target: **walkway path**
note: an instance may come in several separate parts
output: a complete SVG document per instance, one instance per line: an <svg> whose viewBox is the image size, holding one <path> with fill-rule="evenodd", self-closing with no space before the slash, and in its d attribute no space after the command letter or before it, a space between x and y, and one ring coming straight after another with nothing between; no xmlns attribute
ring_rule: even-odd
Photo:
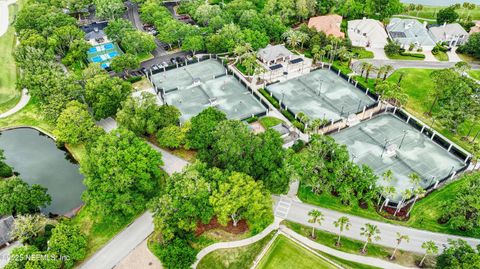
<svg viewBox="0 0 480 269"><path fill-rule="evenodd" d="M0 118L4 118L14 114L24 108L28 103L30 99L30 95L28 95L28 90L24 89L22 90L22 94L19 102L11 109L1 114L0 113Z"/></svg>
<svg viewBox="0 0 480 269"><path fill-rule="evenodd" d="M312 224L308 222L308 212L314 209L321 211L325 216L325 220L321 226L315 225L313 227L333 233L337 233L339 229L334 226L333 222L342 216L347 216L350 220L352 226L349 231L344 231L344 236L363 241L364 239L360 234L360 230L367 222L378 226L381 232L381 239L376 244L382 245L388 247L394 247L396 244L396 232L410 236L410 242L405 242L401 244L399 248L408 251L422 253L425 251L421 248L421 244L426 241L432 240L440 247L440 251L444 250L442 246L448 244L448 239L462 239L466 241L472 246L480 245L480 240L478 239L463 237L432 232L410 228L403 226L386 223L363 218L311 205L296 201L287 197L283 197L273 196L277 202L277 206L284 206L286 202L289 203L289 210L286 215L286 219L304 225L312 227Z"/></svg>
<svg viewBox="0 0 480 269"><path fill-rule="evenodd" d="M148 237L153 232L154 228L152 215L153 214L147 211L126 228L122 231L101 249L92 256L79 267L83 269L110 269L121 263L123 264L129 260L125 261L125 257L137 254L133 251L136 249L143 252L148 251L148 249L140 249L146 247L146 245L141 245ZM149 143L154 149L162 154L162 159L164 163L163 169L170 175L176 172L180 172L188 163L188 162L169 153L164 150L159 148L153 144ZM117 127L115 120L110 118L97 122L97 124L107 131L111 131Z"/></svg>
<svg viewBox="0 0 480 269"><path fill-rule="evenodd" d="M16 0L0 0L0 36L1 36L7 32L9 24L10 24L9 17L9 10L8 6L16 2Z"/></svg>
<svg viewBox="0 0 480 269"><path fill-rule="evenodd" d="M268 227L258 234L254 236L242 240L227 242L222 242L213 244L203 249L197 254L197 258L196 262L192 266L192 268L196 268L200 260L208 254L214 251L219 249L234 248L249 245L258 241L262 239L273 231L279 228L280 223L283 219L275 217L274 222L268 226Z"/></svg>
<svg viewBox="0 0 480 269"><path fill-rule="evenodd" d="M318 250L330 255L346 260L364 264L373 265L377 267L388 269L403 269L410 268L393 263L380 259L371 257L353 254L348 253L337 250L318 243L311 240L306 237L301 235L286 227L282 225L280 228L280 232L290 238L312 249Z"/></svg>

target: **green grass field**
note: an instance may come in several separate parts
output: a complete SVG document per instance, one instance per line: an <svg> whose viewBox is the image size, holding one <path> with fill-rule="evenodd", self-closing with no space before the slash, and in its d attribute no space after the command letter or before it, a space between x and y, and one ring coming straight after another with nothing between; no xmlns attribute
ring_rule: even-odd
<svg viewBox="0 0 480 269"><path fill-rule="evenodd" d="M318 243L337 250L357 255L360 255L360 251L364 243L365 242L344 237L341 238L341 246L336 246L337 234L330 233L319 229L315 229L316 238L314 240L310 237L312 229L311 228L294 222L285 221L281 224L285 224L289 228L297 233L309 238ZM367 247L367 251L366 256L385 260L394 263L409 267L415 267L415 262L421 259L421 255L416 253L406 251L398 250L395 257L397 257L393 261L389 259L393 251L393 249L374 244L369 244ZM428 260L429 265L434 261Z"/></svg>
<svg viewBox="0 0 480 269"><path fill-rule="evenodd" d="M257 242L247 246L235 248L217 250L206 255L199 263L197 267L199 269L222 269L226 268L233 269L237 269L250 268L254 260L257 256L272 238L274 234L274 231L258 242Z"/></svg>
<svg viewBox="0 0 480 269"><path fill-rule="evenodd" d="M17 70L14 58L12 54L16 44L16 40L15 31L13 25L10 25L6 33L0 37L0 108L0 113L6 111L14 106L19 101L21 93L18 89L16 89ZM20 0L16 4L9 5L9 22L12 24L16 14L23 4L24 0Z"/></svg>
<svg viewBox="0 0 480 269"><path fill-rule="evenodd" d="M442 6L424 6L422 10L418 11L412 11L401 13L404 15L414 16L417 17L429 19L436 19L436 16L439 10L446 8L445 6L441 7ZM477 4L477 6L475 9L470 11L462 7L462 8L456 10L456 12L460 15L460 19L465 19L469 14L472 20L479 20L480 18L480 8Z"/></svg>
<svg viewBox="0 0 480 269"><path fill-rule="evenodd" d="M388 55L386 56L390 59L397 60L413 60L422 61L425 59L421 58L407 55L394 54L396 55Z"/></svg>
<svg viewBox="0 0 480 269"><path fill-rule="evenodd" d="M256 268L261 269L291 269L289 268L304 269L318 268L327 269L337 269L338 267L316 255L282 235L279 235L269 249Z"/></svg>
<svg viewBox="0 0 480 269"><path fill-rule="evenodd" d="M448 55L447 54L447 53L440 51L435 55L434 53L434 57L439 61L448 61L449 59Z"/></svg>
<svg viewBox="0 0 480 269"><path fill-rule="evenodd" d="M480 80L480 70L472 70L468 72L471 77L477 80Z"/></svg>
<svg viewBox="0 0 480 269"><path fill-rule="evenodd" d="M274 117L270 117L266 116L259 119L259 121L263 127L267 129L269 128L277 125L283 123L283 121L279 119Z"/></svg>
<svg viewBox="0 0 480 269"><path fill-rule="evenodd" d="M431 117L426 114L429 110L433 100L431 93L435 87L433 82L430 78L430 74L436 70L430 69L417 69L408 68L395 71L388 79L390 81L397 82L402 71L405 74L403 80L402 78L401 87L406 90L409 97L406 106L406 110L427 124L431 126L433 121ZM473 123L474 126L472 132L473 135L480 130L480 123L471 121L461 124L458 129L458 133L454 133L450 130L442 126L440 121L435 121L433 127L439 132L446 137L467 150L471 150L472 146L469 142L464 140L463 136L467 135ZM479 75L480 71L472 71L474 75ZM432 112L435 112L437 108L435 106Z"/></svg>

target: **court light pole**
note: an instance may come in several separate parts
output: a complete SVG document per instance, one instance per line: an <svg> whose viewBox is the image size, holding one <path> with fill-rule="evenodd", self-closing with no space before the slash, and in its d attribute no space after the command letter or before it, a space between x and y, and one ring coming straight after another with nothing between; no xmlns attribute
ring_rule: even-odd
<svg viewBox="0 0 480 269"><path fill-rule="evenodd" d="M403 130L403 135L400 145L399 144L399 149L400 149L404 141L407 131L405 130Z"/></svg>
<svg viewBox="0 0 480 269"><path fill-rule="evenodd" d="M388 139L385 139L385 143L382 150L381 157L382 159L383 157L383 155L385 151L387 145L389 141Z"/></svg>

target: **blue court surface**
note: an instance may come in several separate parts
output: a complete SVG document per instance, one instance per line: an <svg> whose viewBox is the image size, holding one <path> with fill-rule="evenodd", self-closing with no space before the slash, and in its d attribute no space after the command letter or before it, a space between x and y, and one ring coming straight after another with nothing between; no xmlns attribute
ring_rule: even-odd
<svg viewBox="0 0 480 269"><path fill-rule="evenodd" d="M112 59L113 58L123 53L116 43L107 43L106 44L102 44L89 48L87 52L88 56L88 61L91 62L95 63L99 63L101 67L105 69L109 67Z"/></svg>

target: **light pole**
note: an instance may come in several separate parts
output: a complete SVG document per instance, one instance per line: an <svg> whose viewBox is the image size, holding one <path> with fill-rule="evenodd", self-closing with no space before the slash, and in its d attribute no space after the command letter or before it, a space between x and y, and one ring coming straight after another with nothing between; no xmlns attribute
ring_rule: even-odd
<svg viewBox="0 0 480 269"><path fill-rule="evenodd" d="M399 149L400 149L404 141L407 131L405 130L403 130L403 135L400 145L399 144Z"/></svg>

